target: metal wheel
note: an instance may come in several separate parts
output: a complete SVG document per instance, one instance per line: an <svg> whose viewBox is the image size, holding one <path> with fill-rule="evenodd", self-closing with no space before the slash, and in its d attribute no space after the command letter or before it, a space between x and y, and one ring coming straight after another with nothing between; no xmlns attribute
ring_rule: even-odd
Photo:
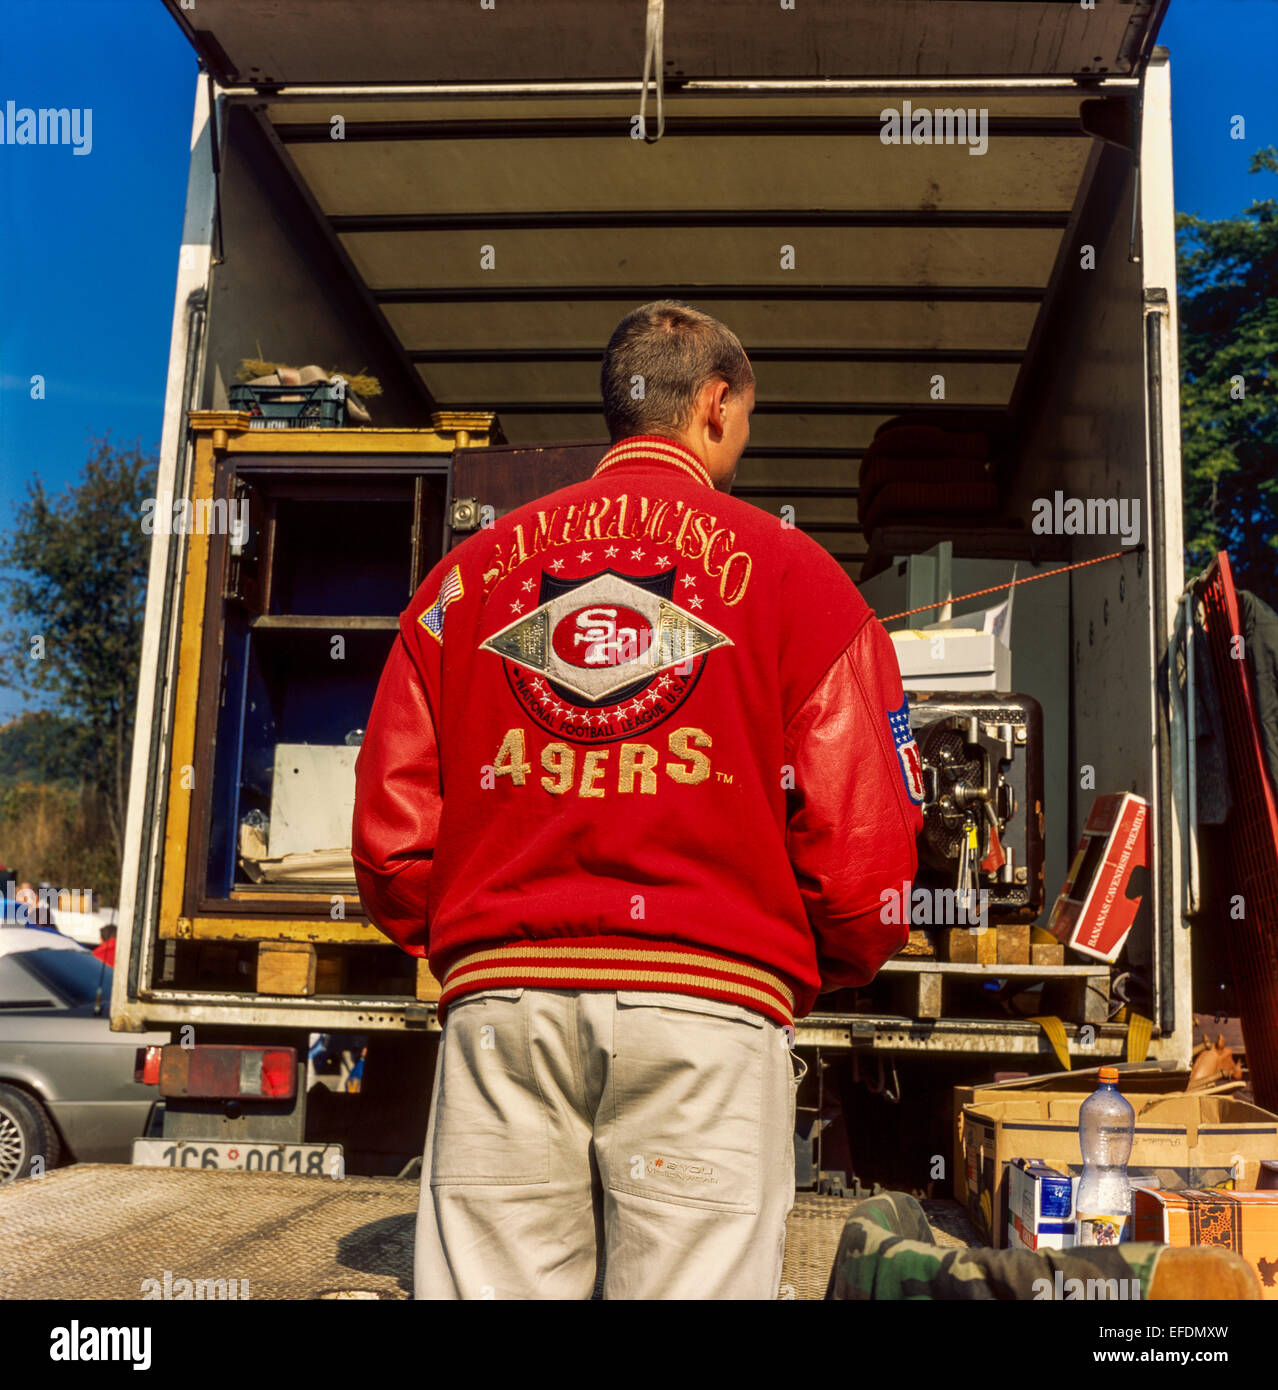
<svg viewBox="0 0 1278 1390"><path fill-rule="evenodd" d="M49 1117L37 1100L12 1086L0 1084L0 1185L47 1170L56 1164L60 1150L59 1136Z"/></svg>

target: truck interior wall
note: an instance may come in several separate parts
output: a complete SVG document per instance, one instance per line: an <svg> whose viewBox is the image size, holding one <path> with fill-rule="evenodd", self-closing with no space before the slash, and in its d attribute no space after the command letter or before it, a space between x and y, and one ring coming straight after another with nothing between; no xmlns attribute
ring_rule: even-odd
<svg viewBox="0 0 1278 1390"><path fill-rule="evenodd" d="M241 359L249 357L371 374L379 379L384 393L368 403L376 427L417 428L430 426L431 402L416 373L404 362L385 327L359 291L352 276L250 110L232 104L222 127L220 194L224 261L212 271L204 409L226 409L228 387L235 384Z"/></svg>
<svg viewBox="0 0 1278 1390"><path fill-rule="evenodd" d="M1129 259L1135 177L1128 152L1111 146L1103 154L1077 224L1067 236L1067 249L1020 410L1018 465L1011 502L1014 513L1031 520L1035 498L1097 498L1139 501L1140 542L1149 540L1141 266ZM1043 583L1070 585L1070 713L1069 806L1047 807L1049 839L1064 836L1071 855L1096 794L1131 791L1152 799L1154 737L1150 632L1151 558L1132 546L1128 554ZM1147 899L1125 950L1126 963L1152 974L1153 946ZM1071 564L1125 549L1121 535L1081 534L1071 537ZM1084 246L1095 246L1095 269L1083 269ZM1094 768L1094 788L1081 785L1086 767Z"/></svg>

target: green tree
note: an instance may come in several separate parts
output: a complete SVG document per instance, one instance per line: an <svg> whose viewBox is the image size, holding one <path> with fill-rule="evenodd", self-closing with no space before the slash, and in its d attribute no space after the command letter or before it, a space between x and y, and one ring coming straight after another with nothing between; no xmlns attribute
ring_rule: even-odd
<svg viewBox="0 0 1278 1390"><path fill-rule="evenodd" d="M150 544L140 525L143 500L155 494L156 458L112 444L109 437L92 441L90 456L78 481L57 495L49 495L39 478L33 478L14 519L7 562L18 574L8 582L9 607L17 626L9 631L5 645L13 654L0 680L26 693L40 691L51 697L57 711L77 723L81 782L98 790L103 797L117 872L122 855L131 741Z"/></svg>
<svg viewBox="0 0 1278 1390"><path fill-rule="evenodd" d="M22 714L0 728L0 786L22 781L44 784L52 783L75 784L80 781L80 771L84 764L84 731L77 721L45 709Z"/></svg>
<svg viewBox="0 0 1278 1390"><path fill-rule="evenodd" d="M1237 582L1278 607L1278 402L1275 398L1274 354L1278 341L1278 202L1273 197L1251 203L1238 217L1214 221L1183 214L1177 217L1181 370L1181 415L1187 568L1203 569L1217 550L1227 549ZM1251 173L1278 174L1278 149L1269 146L1252 156Z"/></svg>

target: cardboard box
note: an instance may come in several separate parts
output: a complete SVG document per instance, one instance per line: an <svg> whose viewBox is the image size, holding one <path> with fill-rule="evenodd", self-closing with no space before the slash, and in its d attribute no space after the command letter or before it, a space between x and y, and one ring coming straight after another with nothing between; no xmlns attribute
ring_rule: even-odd
<svg viewBox="0 0 1278 1390"><path fill-rule="evenodd" d="M1011 650L993 633L969 630L904 629L891 633L905 690L984 691L1007 691L1011 689Z"/></svg>
<svg viewBox="0 0 1278 1390"><path fill-rule="evenodd" d="M953 1097L954 1142L953 1157L953 1193L956 1200L965 1205L967 1200L964 1136L964 1109L991 1099L995 1100L1029 1091L1047 1091L1079 1095L1080 1102L1097 1089L1099 1067L1017 1077L1004 1081L954 1088ZM1117 1064L1120 1091L1159 1095L1185 1092L1191 1072L1170 1060L1154 1059L1146 1062Z"/></svg>
<svg viewBox="0 0 1278 1390"><path fill-rule="evenodd" d="M1048 930L1072 950L1111 964L1117 960L1134 923L1142 898L1129 896L1136 870L1148 868L1148 807L1143 798L1130 793L1097 796L1090 812L1076 854L1048 922Z"/></svg>
<svg viewBox="0 0 1278 1390"><path fill-rule="evenodd" d="M1134 1192L1134 1240L1160 1242L1175 1246L1210 1245L1221 1246L1241 1255L1257 1272L1264 1298L1278 1301L1278 1191L1162 1191L1139 1187Z"/></svg>
<svg viewBox="0 0 1278 1390"><path fill-rule="evenodd" d="M356 746L292 744L281 743L275 747L268 840L270 859L292 854L350 847L355 787L355 763L360 749Z"/></svg>
<svg viewBox="0 0 1278 1390"><path fill-rule="evenodd" d="M1159 1187L1175 1190L1218 1187L1247 1188L1254 1186L1261 1161L1278 1153L1278 1116L1225 1096L1193 1094L1145 1095L1129 1090L1127 1096L1137 1114L1129 1174L1135 1184L1144 1176L1156 1177ZM1070 1175L1082 1173L1082 1158L1078 1132L1078 1111L1091 1089L1071 1093L1023 1092L1014 1098L987 1100L964 1109L965 1206L980 1235L994 1245L1003 1245L1007 1226L1007 1166L1017 1157L1038 1159Z"/></svg>
<svg viewBox="0 0 1278 1390"><path fill-rule="evenodd" d="M1011 1161L1008 1170L1008 1200L1007 1247L1014 1249L1067 1249L1075 1244L1075 1194L1078 1180L1038 1160L1017 1157Z"/></svg>

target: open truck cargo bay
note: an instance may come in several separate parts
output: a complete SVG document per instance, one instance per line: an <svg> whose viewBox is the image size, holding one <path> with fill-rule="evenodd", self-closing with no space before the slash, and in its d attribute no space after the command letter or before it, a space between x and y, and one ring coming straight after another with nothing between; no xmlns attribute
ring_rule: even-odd
<svg viewBox="0 0 1278 1390"><path fill-rule="evenodd" d="M558 446L605 440L598 398L598 359L615 323L636 304L666 295L701 305L738 332L756 368L758 404L734 491L774 514L783 506L861 582L951 542L955 593L1118 551L1114 535L1037 536L1028 527L1033 500L1054 495L1139 499L1142 545L1115 559L1016 591L1055 605L1032 663L1013 659L1012 686L1045 708L1043 923L1092 801L1076 769L1096 768L1095 792L1135 790L1152 805L1150 888L1122 964L1150 980L1154 1057L1190 1056L1183 715L1165 674L1182 582L1169 67L1152 49L1162 6L909 0L761 12L746 4L672 4L664 17L664 98L646 97L646 140L633 138L644 57L644 5L557 0L534 5L274 3L165 0L210 69L198 88L161 460L161 493L248 499L270 529L237 556L224 536L156 536L153 552L122 904L124 946L112 1010L115 1025L366 1031L434 1026L430 984L364 920L353 890L246 882L237 860L239 817L275 774L274 749L339 744L363 723L399 612L432 562L490 505L499 514L587 472L597 453ZM906 411L995 429L1008 463L997 525L892 531L871 555L857 518L858 463L880 424ZM799 1044L884 1050L1047 1054L1037 1023L969 1005L960 967L896 960L866 1011L816 1014L799 1026ZM372 430L257 432L226 406L241 358L254 356L376 374ZM970 109L980 141L885 145L882 111ZM318 973L293 994L262 991L261 942L318 944ZM304 676L323 682L319 643L340 630L355 661L326 721L303 707ZM1098 1060L1123 1054L1126 1032L1101 1011L1066 1019L1070 1053ZM893 1001L923 997L914 975L946 973L944 1004L926 1017ZM1077 958L1059 977L1097 975Z"/></svg>

